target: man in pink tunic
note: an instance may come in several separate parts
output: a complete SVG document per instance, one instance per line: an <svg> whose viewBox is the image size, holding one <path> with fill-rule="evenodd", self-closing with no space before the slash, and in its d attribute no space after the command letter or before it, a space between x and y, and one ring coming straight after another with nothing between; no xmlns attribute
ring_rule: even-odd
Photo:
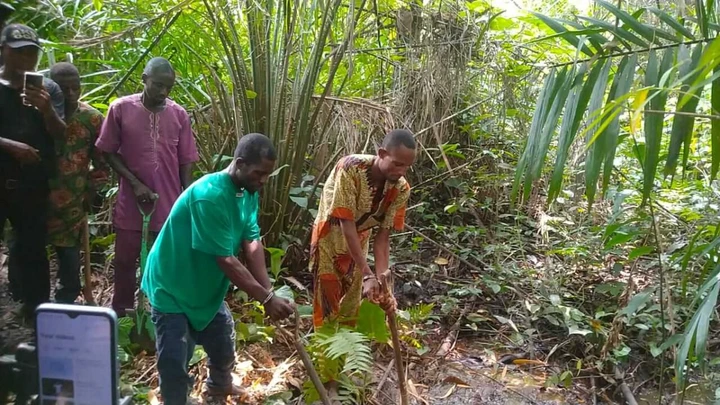
<svg viewBox="0 0 720 405"><path fill-rule="evenodd" d="M127 310L134 308L134 295L136 288L136 270L141 248L142 216L138 207L149 213L154 200L156 206L149 225L153 236L159 232L168 216L174 203L184 189L190 185L192 163L199 159L188 114L183 108L167 97L175 82L175 73L169 62L163 58L153 58L148 63L142 75L144 89L142 93L119 98L111 104L96 145L104 154L111 167L119 174L120 184L113 220L116 233L114 268L114 290L112 306L119 316L124 316Z"/></svg>

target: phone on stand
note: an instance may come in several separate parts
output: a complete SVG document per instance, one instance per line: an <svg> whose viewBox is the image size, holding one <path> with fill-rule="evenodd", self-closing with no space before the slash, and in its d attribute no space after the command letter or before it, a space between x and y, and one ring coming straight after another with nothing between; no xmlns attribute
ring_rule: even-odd
<svg viewBox="0 0 720 405"><path fill-rule="evenodd" d="M118 379L119 368L117 352L117 317L114 311L107 308L60 304L42 304L36 310L36 332L39 390L39 405L115 405L119 404Z"/></svg>
<svg viewBox="0 0 720 405"><path fill-rule="evenodd" d="M39 89L43 89L43 81L44 77L42 74L34 72L25 72L24 76L23 97L23 104L27 106L31 106L25 99L26 89L30 86Z"/></svg>

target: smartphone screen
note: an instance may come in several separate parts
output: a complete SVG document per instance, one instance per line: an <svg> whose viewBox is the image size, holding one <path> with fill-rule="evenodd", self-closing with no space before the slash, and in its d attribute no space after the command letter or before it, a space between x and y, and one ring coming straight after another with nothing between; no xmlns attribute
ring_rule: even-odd
<svg viewBox="0 0 720 405"><path fill-rule="evenodd" d="M42 89L43 87L43 75L38 73L32 72L25 72L25 89L29 86L36 87L34 88Z"/></svg>
<svg viewBox="0 0 720 405"><path fill-rule="evenodd" d="M69 306L79 308L46 310L41 306L37 312L37 344L40 405L117 405L117 365L115 345L116 325L114 316L99 312L93 313L83 307ZM55 304L45 304L45 307L68 307Z"/></svg>

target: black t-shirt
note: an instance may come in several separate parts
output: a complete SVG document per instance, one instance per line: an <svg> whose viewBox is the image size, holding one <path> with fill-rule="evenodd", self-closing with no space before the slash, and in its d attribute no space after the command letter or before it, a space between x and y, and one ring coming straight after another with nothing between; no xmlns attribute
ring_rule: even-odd
<svg viewBox="0 0 720 405"><path fill-rule="evenodd" d="M41 113L33 107L29 107L24 105L19 91L0 83L0 137L9 139L28 144L38 150L41 158L40 163L29 165L22 165L4 150L0 150L0 180L14 179L20 181L25 187L37 182L43 182L54 173L56 165L53 139L47 130Z"/></svg>

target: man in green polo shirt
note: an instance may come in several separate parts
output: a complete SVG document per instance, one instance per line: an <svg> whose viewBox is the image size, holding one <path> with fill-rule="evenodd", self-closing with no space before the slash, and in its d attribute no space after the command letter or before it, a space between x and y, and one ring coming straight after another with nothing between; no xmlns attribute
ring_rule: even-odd
<svg viewBox="0 0 720 405"><path fill-rule="evenodd" d="M285 319L294 312L293 304L273 294L266 268L258 221L258 192L273 170L276 158L276 152L270 140L262 134L248 134L241 138L235 151L233 161L226 170L204 176L184 191L175 203L149 254L141 286L152 307L152 316L157 338L157 364L160 380L160 387L165 405L186 405L192 380L186 372L196 344L201 344L208 356L209 377L206 381L207 393L212 396L240 395L243 391L232 383L231 372L234 366L235 345L234 321L224 301L230 282L265 306L266 313L273 319ZM247 264L246 268L235 256L242 251Z"/></svg>

